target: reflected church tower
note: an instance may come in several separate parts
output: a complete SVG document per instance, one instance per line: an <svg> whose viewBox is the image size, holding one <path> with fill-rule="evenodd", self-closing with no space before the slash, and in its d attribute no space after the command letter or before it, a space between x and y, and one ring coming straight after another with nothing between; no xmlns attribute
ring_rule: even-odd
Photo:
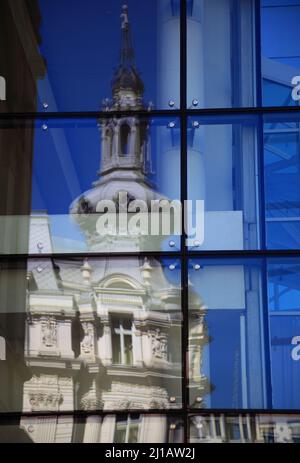
<svg viewBox="0 0 300 463"><path fill-rule="evenodd" d="M24 384L23 412L37 412L41 413L80 410L88 412L103 410L110 413L104 416L91 416L87 418L81 439L85 442L114 442L120 424L113 411L161 410L182 408L182 367L181 334L182 319L180 282L172 283L167 277L168 268L156 259L139 257L115 257L76 259L34 259L29 262L28 285L27 333L25 351L26 361L33 377ZM123 204L119 204L120 193L126 192L127 201L144 200L149 207L152 200L163 198L147 180L147 170L152 160L148 154L149 130L148 123L133 114L128 117L108 117L101 122L102 157L98 181L94 183L93 188L76 199L70 207L70 212L82 229L90 251L123 250L139 251L148 237L116 236L101 236L96 232L97 206L101 200L113 200L119 213ZM127 7L123 6L121 17L122 39L121 59L112 81L113 101L106 106L107 112L144 109L142 101L144 86L135 66ZM35 442L55 442L73 440L73 417L59 419L49 416L38 421L25 417L21 424ZM168 434L168 420L166 416L158 415L149 416L140 414L139 442L165 442ZM195 347L196 343L206 342L206 338L194 333L193 370L197 381L201 349ZM198 306L195 295L195 311Z"/></svg>
<svg viewBox="0 0 300 463"><path fill-rule="evenodd" d="M115 206L115 210L120 213L128 210L128 221L130 217L130 212L136 212L136 205L133 210L127 209L137 201L142 201L146 208L140 212L147 214L147 221L149 217L148 213L151 209L151 202L167 200L164 196L158 193L147 177L151 169L149 121L136 115L131 115L124 117L108 117L99 121L99 125L101 136L101 161L99 173L99 180L93 184L93 188L82 195L72 203L70 210L85 236L88 249L94 251L116 251L116 245L121 251L144 251L150 238L141 233L134 237L118 233L118 236L100 234L96 232L98 218L100 214L99 207L102 201L111 201ZM109 112L146 110L143 102L144 84L136 68L134 50L132 45L131 30L128 14L128 7L123 5L121 17L121 28L122 40L119 64L115 72L112 82L112 100L103 100L103 110ZM152 247L159 248L161 241L166 237L158 236L151 237Z"/></svg>

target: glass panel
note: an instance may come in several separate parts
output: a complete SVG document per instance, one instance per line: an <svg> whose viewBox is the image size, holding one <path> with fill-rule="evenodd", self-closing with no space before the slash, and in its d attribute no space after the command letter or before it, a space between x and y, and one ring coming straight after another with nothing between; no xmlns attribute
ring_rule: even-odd
<svg viewBox="0 0 300 463"><path fill-rule="evenodd" d="M268 288L270 328L271 362L273 407L279 409L300 409L299 389L300 373L299 363L300 357L300 260L295 258L293 259L285 259L270 259L268 262Z"/></svg>
<svg viewBox="0 0 300 463"><path fill-rule="evenodd" d="M268 249L300 249L299 233L300 221L300 149L300 119L295 115L282 115L271 115L265 116L264 131L264 149L266 214L267 242Z"/></svg>
<svg viewBox="0 0 300 463"><path fill-rule="evenodd" d="M178 118L140 118L134 117L95 119L64 119L32 122L28 121L2 123L0 134L3 138L3 153L11 153L11 159L3 155L3 175L0 226L3 238L0 247L2 253L38 254L88 252L117 252L178 250L180 246L181 222L180 187L180 125ZM128 153L121 152L120 134L125 124L126 132L130 126Z"/></svg>
<svg viewBox="0 0 300 463"><path fill-rule="evenodd" d="M120 424L119 419L124 420L125 428L130 419L127 415L119 417L115 415L105 415L101 416L95 415L84 418L79 418L71 416L47 416L35 417L23 416L20 423L14 419L1 419L0 424L0 443L121 443L125 442L125 432L120 440L121 433L114 431ZM128 443L133 443L133 441L139 443L183 443L183 419L162 415L134 415L137 424L130 436ZM138 436L135 432L139 429Z"/></svg>
<svg viewBox="0 0 300 463"><path fill-rule="evenodd" d="M190 417L190 433L189 442L192 443L278 443L299 443L300 439L300 415L238 415L230 417L223 415L195 415ZM218 418L222 424L222 435L216 437L214 433L214 422ZM232 435L233 425L236 432ZM244 433L239 433L242 428Z"/></svg>
<svg viewBox="0 0 300 463"><path fill-rule="evenodd" d="M191 202L193 221L193 227L196 227L197 234L190 238L192 250L232 250L255 249L259 247L259 200L257 180L257 163L256 118L241 116L236 117L194 117L189 119L188 128L188 198ZM197 236L202 224L202 218L195 201L201 201L204 208L204 237L201 233Z"/></svg>
<svg viewBox="0 0 300 463"><path fill-rule="evenodd" d="M262 66L263 88L263 102L265 106L298 106L300 99L300 36L299 27L300 5L298 0L292 0L287 2L284 0L262 0L261 5L261 26L262 48Z"/></svg>
<svg viewBox="0 0 300 463"><path fill-rule="evenodd" d="M191 259L189 265L189 391L191 408L200 408L226 409L235 408L264 408L266 404L264 353L263 341L264 337L262 315L262 300L261 287L262 283L261 264L260 260L224 259Z"/></svg>
<svg viewBox="0 0 300 463"><path fill-rule="evenodd" d="M91 0L87 3L80 0L73 0L71 10L69 0L45 0L16 2L11 0L1 3L1 42L3 46L1 53L2 73L0 81L0 99L4 101L0 105L0 112L41 112L98 111L112 106L118 109L171 109L179 107L179 61L179 33L180 27L179 8L173 8L173 0L131 0L128 8L122 8L122 3L115 0ZM138 98L138 103L134 102L134 93Z"/></svg>
<svg viewBox="0 0 300 463"><path fill-rule="evenodd" d="M6 354L4 360L0 360L1 389L0 394L0 412L42 413L81 410L138 410L178 408L182 405L181 390L182 374L181 355L181 276L180 263L176 260L136 257L123 259L110 257L103 259L53 259L39 258L21 262L1 263L0 280L0 336L6 342ZM117 363L113 355L114 336L118 336L119 357ZM132 319L132 334L127 335L129 325L123 319Z"/></svg>
<svg viewBox="0 0 300 463"><path fill-rule="evenodd" d="M249 0L192 0L187 2L188 29L187 44L187 77L188 81L187 96L188 107L195 108L214 108L251 107L256 105L255 72L255 1Z"/></svg>

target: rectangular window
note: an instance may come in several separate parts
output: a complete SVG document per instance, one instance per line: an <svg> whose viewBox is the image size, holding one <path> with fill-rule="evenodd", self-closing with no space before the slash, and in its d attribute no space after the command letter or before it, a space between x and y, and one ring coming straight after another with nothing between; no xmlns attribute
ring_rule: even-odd
<svg viewBox="0 0 300 463"><path fill-rule="evenodd" d="M127 318L123 317L121 318L113 316L112 319L112 338L113 360L113 364L131 365L134 363L133 344L132 340L133 332L133 325L131 316Z"/></svg>
<svg viewBox="0 0 300 463"><path fill-rule="evenodd" d="M133 444L139 442L139 431L141 422L141 418L137 415L128 415L128 417L124 419L122 416L116 418L116 422L114 439L114 443L129 443Z"/></svg>

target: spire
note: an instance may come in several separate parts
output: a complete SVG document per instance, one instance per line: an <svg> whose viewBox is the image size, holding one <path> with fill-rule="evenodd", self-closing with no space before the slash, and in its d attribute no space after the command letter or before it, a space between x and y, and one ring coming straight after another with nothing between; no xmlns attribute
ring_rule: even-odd
<svg viewBox="0 0 300 463"><path fill-rule="evenodd" d="M112 89L115 98L119 91L125 90L129 90L133 91L138 99L140 99L144 92L144 85L142 80L139 75L135 65L135 55L132 43L131 28L129 20L128 9L128 5L123 5L121 15L121 43L120 62L118 67L116 70L112 83Z"/></svg>
<svg viewBox="0 0 300 463"><path fill-rule="evenodd" d="M123 66L130 65L134 66L134 51L132 43L131 33L131 29L128 16L128 6L124 4L122 8L121 20L122 43L120 57L121 65Z"/></svg>

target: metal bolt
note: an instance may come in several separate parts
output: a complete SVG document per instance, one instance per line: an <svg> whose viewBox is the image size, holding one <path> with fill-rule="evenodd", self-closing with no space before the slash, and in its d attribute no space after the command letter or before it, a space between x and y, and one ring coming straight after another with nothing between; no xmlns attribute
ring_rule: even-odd
<svg viewBox="0 0 300 463"><path fill-rule="evenodd" d="M194 245L195 247L199 247L200 246L200 242L196 240L195 242L194 240Z"/></svg>
<svg viewBox="0 0 300 463"><path fill-rule="evenodd" d="M170 401L171 403L175 403L176 401L176 397L172 397L174 396L170 397Z"/></svg>
<svg viewBox="0 0 300 463"><path fill-rule="evenodd" d="M172 263L169 267L169 268L171 271L175 270L176 266L173 264Z"/></svg>
<svg viewBox="0 0 300 463"><path fill-rule="evenodd" d="M202 403L203 399L202 398L198 396L196 399L197 404L198 403Z"/></svg>
<svg viewBox="0 0 300 463"><path fill-rule="evenodd" d="M193 99L192 101L192 105L195 107L197 107L199 103L198 99Z"/></svg>
<svg viewBox="0 0 300 463"><path fill-rule="evenodd" d="M42 250L44 246L43 247L43 243L39 242L37 245L37 248L41 251Z"/></svg>
<svg viewBox="0 0 300 463"><path fill-rule="evenodd" d="M42 273L43 269L43 268L39 266L38 268L37 266L37 271L38 273Z"/></svg>
<svg viewBox="0 0 300 463"><path fill-rule="evenodd" d="M45 123L44 125L43 123L42 128L44 131L48 130L48 127Z"/></svg>
<svg viewBox="0 0 300 463"><path fill-rule="evenodd" d="M172 129L173 128L175 127L175 121L174 123L173 121L169 123L168 126L168 127Z"/></svg>
<svg viewBox="0 0 300 463"><path fill-rule="evenodd" d="M175 105L175 101L173 100L169 100L169 107L174 107Z"/></svg>
<svg viewBox="0 0 300 463"><path fill-rule="evenodd" d="M201 267L199 264L195 264L194 266L194 270L198 271L199 269L200 271Z"/></svg>
<svg viewBox="0 0 300 463"><path fill-rule="evenodd" d="M44 102L43 105L43 107L45 110L48 109L49 106L48 103Z"/></svg>
<svg viewBox="0 0 300 463"><path fill-rule="evenodd" d="M170 430L175 430L176 428L176 424L171 424L170 426Z"/></svg>
<svg viewBox="0 0 300 463"><path fill-rule="evenodd" d="M199 128L200 127L200 123L198 121L194 121L192 125L193 125L194 128Z"/></svg>
<svg viewBox="0 0 300 463"><path fill-rule="evenodd" d="M175 247L176 244L172 239L169 243L169 245L171 248Z"/></svg>

